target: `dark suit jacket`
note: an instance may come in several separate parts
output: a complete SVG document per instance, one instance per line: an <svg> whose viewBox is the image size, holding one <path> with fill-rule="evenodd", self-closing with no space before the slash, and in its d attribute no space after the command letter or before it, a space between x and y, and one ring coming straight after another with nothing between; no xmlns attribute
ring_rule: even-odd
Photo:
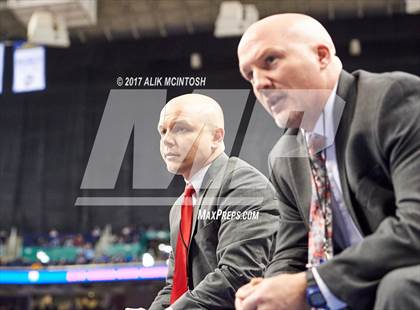
<svg viewBox="0 0 420 310"><path fill-rule="evenodd" d="M279 224L279 206L274 189L267 178L251 166L238 158L228 158L225 154L221 154L211 165L206 174L195 206L191 241L188 259L188 280L189 290L172 305L172 309L233 309L235 294L238 288L247 283L251 278L263 276L266 266L273 256L275 245L276 234ZM259 211L258 219L249 220L235 219L224 219L220 216L216 219L198 219L199 210L216 211ZM169 306L174 264L174 253L170 258L167 284L160 292L149 309L163 309ZM171 247L175 250L179 227L181 206L183 197L181 196L173 206L170 213Z"/></svg>
<svg viewBox="0 0 420 310"><path fill-rule="evenodd" d="M376 289L382 277L391 271L401 267L420 264L420 78L401 72L379 74L357 71L352 74L342 71L338 85L335 109L344 108L335 140L337 160L344 200L351 216L365 238L360 244L348 248L316 269L332 292L354 309L371 309L375 298ZM281 232L278 236L275 258L271 264L268 273L295 272L304 270L307 259L307 242L309 207L311 195L310 173L308 159L300 156L305 152L302 146L303 137L299 131L290 130L278 142L270 154L271 179L280 196L281 206Z"/></svg>

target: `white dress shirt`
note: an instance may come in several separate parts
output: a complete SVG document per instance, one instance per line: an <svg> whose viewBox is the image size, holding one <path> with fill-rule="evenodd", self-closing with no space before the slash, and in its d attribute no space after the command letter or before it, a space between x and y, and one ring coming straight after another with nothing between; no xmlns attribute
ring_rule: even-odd
<svg viewBox="0 0 420 310"><path fill-rule="evenodd" d="M211 164L207 164L209 165L205 166L198 171L191 177L189 181L184 178L184 180L186 184L186 186L191 185L193 186L194 190L194 192L192 196L193 202L193 206L195 206L197 201L198 194L201 188L202 183L204 179L204 177Z"/></svg>
<svg viewBox="0 0 420 310"><path fill-rule="evenodd" d="M362 241L363 237L354 222L347 208L343 199L343 195L337 161L335 144L334 142L336 131L334 124L338 123L334 118L334 107L336 96L337 84L336 84L328 99L323 111L316 123L312 132L306 132L304 132L307 143L311 133L315 133L326 137L326 147L324 150L326 161L326 167L331 186L332 194L333 232L334 243L338 245L343 249ZM316 268L312 268L313 275L328 305L331 310L341 309L347 305L334 296L320 276Z"/></svg>

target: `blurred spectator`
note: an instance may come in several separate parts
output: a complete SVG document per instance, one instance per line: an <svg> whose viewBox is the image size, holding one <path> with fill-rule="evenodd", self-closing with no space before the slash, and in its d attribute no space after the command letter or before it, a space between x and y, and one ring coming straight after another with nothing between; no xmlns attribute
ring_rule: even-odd
<svg viewBox="0 0 420 310"><path fill-rule="evenodd" d="M158 261L165 261L168 257L169 232L166 230L158 230L150 225L147 229L130 224L119 229L117 234L113 234L110 225L108 230L95 225L87 234L77 233L63 233L54 228L49 229L47 233L43 233L28 234L24 235L23 252L28 254L18 257L11 262L4 259L0 250L0 266L19 266L23 265L30 266L34 268L41 268L46 265L55 265L113 263L141 262L143 253L148 252ZM38 251L44 251L51 259L48 263L44 264L40 263L35 255ZM7 242L8 231L0 231L0 245Z"/></svg>
<svg viewBox="0 0 420 310"><path fill-rule="evenodd" d="M95 252L94 251L91 243L87 243L84 245L83 254L85 257L87 262L89 263L93 261L95 256Z"/></svg>
<svg viewBox="0 0 420 310"><path fill-rule="evenodd" d="M57 310L57 308L53 302L53 298L49 293L41 298L38 304L39 305L34 308L37 310Z"/></svg>
<svg viewBox="0 0 420 310"><path fill-rule="evenodd" d="M78 233L74 238L73 241L73 245L77 247L80 247L84 245L84 238L82 234Z"/></svg>
<svg viewBox="0 0 420 310"><path fill-rule="evenodd" d="M0 244L5 244L8 236L8 232L5 230L0 230Z"/></svg>
<svg viewBox="0 0 420 310"><path fill-rule="evenodd" d="M99 239L101 235L101 230L99 226L95 226L93 230L91 232L91 241L93 244L97 244L96 243Z"/></svg>
<svg viewBox="0 0 420 310"><path fill-rule="evenodd" d="M60 241L57 230L55 229L51 229L49 233L49 240L48 244L49 246L53 246L55 247L60 246Z"/></svg>

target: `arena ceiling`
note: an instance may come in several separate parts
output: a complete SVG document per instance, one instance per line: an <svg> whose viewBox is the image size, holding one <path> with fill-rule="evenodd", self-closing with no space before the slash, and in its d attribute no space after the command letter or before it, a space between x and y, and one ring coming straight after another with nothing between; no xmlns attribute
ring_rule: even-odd
<svg viewBox="0 0 420 310"><path fill-rule="evenodd" d="M190 34L213 31L215 22L222 0L97 0L97 25L71 28L69 30L72 43L83 43L95 40L103 40L112 41L126 38L139 39L147 37L163 37L181 34ZM260 18L277 13L286 12L299 12L309 14L322 20L333 20L351 18L361 18L373 16L387 16L405 13L405 0L258 0L240 0L244 4L255 4L259 12ZM17 19L13 11L8 8L6 0L0 0L0 40L26 39L26 26Z"/></svg>

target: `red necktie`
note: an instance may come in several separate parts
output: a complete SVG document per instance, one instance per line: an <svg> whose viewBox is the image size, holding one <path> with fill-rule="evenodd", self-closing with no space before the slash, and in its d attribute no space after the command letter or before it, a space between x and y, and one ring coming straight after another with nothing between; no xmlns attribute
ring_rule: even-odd
<svg viewBox="0 0 420 310"><path fill-rule="evenodd" d="M175 265L171 295L170 302L172 304L188 290L187 277L187 259L189 243L191 234L193 211L193 205L192 196L194 192L192 185L187 185L184 192L184 198L181 209L181 218L175 254Z"/></svg>

